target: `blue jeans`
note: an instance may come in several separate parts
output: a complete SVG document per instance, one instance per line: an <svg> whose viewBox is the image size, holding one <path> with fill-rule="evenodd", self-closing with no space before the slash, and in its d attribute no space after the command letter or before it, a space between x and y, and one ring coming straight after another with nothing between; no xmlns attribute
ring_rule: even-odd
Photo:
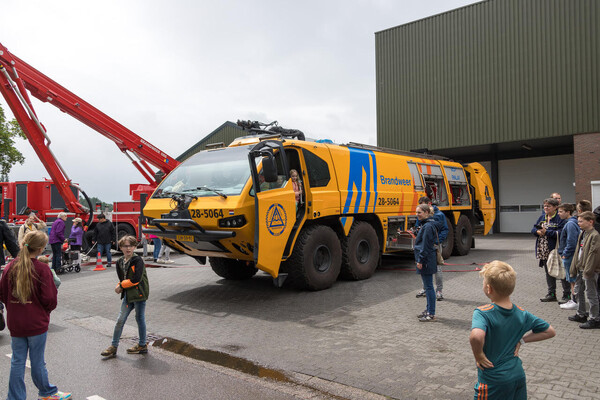
<svg viewBox="0 0 600 400"><path fill-rule="evenodd" d="M572 278L570 276L570 267L572 263L573 259L573 256L563 259L563 265L565 269L566 275L565 280L570 283L574 283L577 279L576 276ZM573 297L574 293L572 293Z"/></svg>
<svg viewBox="0 0 600 400"><path fill-rule="evenodd" d="M112 262L111 249L111 243L105 244L97 243L97 249L101 256L105 253L107 258L107 263L111 263Z"/></svg>
<svg viewBox="0 0 600 400"><path fill-rule="evenodd" d="M124 297L116 324L114 330L112 341L112 346L118 347L123 328L126 321L133 308L135 308L136 314L136 320L138 327L138 333L139 339L138 344L142 346L146 345L146 332L145 313L146 301L142 301L131 303L127 303L127 299Z"/></svg>
<svg viewBox="0 0 600 400"><path fill-rule="evenodd" d="M431 315L435 315L436 301L436 296L433 284L433 275L429 275L421 274L423 285L424 290L425 288L427 303L427 312Z"/></svg>
<svg viewBox="0 0 600 400"><path fill-rule="evenodd" d="M52 254L52 267L55 271L62 266L62 243L60 242L58 243L53 243L51 244Z"/></svg>
<svg viewBox="0 0 600 400"><path fill-rule="evenodd" d="M154 244L153 256L154 260L157 260L159 256L162 243L160 238L152 238L153 246Z"/></svg>
<svg viewBox="0 0 600 400"><path fill-rule="evenodd" d="M49 383L47 371L44 356L47 333L28 337L11 337L12 354L8 393L7 400L26 400L26 388L24 380L25 370L28 351L31 365L31 376L34 383L38 390L39 397L47 397L57 393L57 387Z"/></svg>

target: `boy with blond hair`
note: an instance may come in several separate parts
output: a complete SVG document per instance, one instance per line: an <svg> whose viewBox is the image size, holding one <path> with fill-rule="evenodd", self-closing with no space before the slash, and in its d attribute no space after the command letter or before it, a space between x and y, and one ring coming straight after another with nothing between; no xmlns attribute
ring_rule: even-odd
<svg viewBox="0 0 600 400"><path fill-rule="evenodd" d="M546 322L512 303L510 298L516 283L516 273L512 267L504 262L496 260L485 265L479 275L483 277L483 292L493 302L477 308L473 313L471 333L469 339L478 370L478 381L475 386L475 399L527 399L526 379L521 360L518 356L520 346L525 343L548 339L556 335L554 328Z"/></svg>
<svg viewBox="0 0 600 400"><path fill-rule="evenodd" d="M570 271L572 277L576 275L575 289L578 296L578 309L575 315L568 317L569 321L580 322L580 328L585 329L600 329L600 303L598 297L598 292L597 283L600 270L600 234L595 230L594 225L596 221L594 213L590 211L585 211L578 216L578 223L581 230L577 242ZM589 314L586 308L586 297L589 304Z"/></svg>

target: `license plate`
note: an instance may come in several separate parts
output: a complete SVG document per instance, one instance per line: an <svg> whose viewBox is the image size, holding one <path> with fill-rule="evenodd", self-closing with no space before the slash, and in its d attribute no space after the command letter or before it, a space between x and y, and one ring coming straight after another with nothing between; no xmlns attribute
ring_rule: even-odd
<svg viewBox="0 0 600 400"><path fill-rule="evenodd" d="M194 242L194 236L192 235L176 235L176 240L179 241L190 242Z"/></svg>

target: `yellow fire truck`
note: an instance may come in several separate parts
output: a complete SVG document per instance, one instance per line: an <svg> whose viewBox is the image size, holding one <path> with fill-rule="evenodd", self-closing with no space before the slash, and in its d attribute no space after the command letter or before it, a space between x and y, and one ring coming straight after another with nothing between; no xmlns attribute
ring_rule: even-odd
<svg viewBox="0 0 600 400"><path fill-rule="evenodd" d="M411 250L414 240L409 231L416 221L415 208L421 196L429 195L448 219L449 233L443 249L444 256L467 254L474 245L473 232L489 233L495 218L495 202L490 177L479 163L464 165L437 157L351 143L346 145L307 140L302 132L273 126L267 131L257 123L239 122L251 134L235 140L227 147L215 147L200 152L189 158L163 180L146 204L144 213L153 228L143 231L162 237L166 244L205 263L207 256L214 272L225 279L249 279L260 269L271 275L280 287L284 281L302 289L317 290L328 288L339 278L359 280L369 278L378 266L382 254ZM290 175L292 168L298 172L301 195L295 196Z"/></svg>

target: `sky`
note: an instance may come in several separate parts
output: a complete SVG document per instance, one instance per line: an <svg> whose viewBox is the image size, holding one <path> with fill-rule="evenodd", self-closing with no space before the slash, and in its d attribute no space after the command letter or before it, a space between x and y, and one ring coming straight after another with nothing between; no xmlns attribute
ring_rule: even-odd
<svg viewBox="0 0 600 400"><path fill-rule="evenodd" d="M264 122L278 121L281 126L301 130L310 138L328 138L338 143L356 142L376 145L375 33L390 28L478 2L453 0L308 0L304 1L272 0L170 0L91 1L3 0L0 15L0 42L12 53L169 155L175 158L226 121L253 120ZM33 98L34 106L52 141L51 148L72 181L79 184L86 193L107 202L129 200L129 183L147 183L112 141L48 104ZM28 141L19 141L16 146L26 158L25 164L14 166L9 176L10 181L50 178ZM9 119L13 115L1 96L0 103Z"/></svg>

